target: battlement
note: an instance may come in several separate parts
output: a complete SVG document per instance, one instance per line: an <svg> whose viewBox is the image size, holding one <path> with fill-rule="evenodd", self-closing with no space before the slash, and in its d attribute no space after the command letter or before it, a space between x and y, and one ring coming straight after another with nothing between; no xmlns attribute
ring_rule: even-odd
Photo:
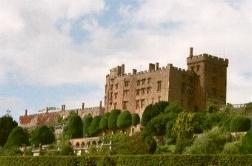
<svg viewBox="0 0 252 166"><path fill-rule="evenodd" d="M225 65L223 66L228 66L228 59L221 58L214 56L213 56L209 54L203 53L205 54L201 54L196 56L191 56L187 58L187 64L189 64L187 65L196 63L201 62L206 62L214 64Z"/></svg>

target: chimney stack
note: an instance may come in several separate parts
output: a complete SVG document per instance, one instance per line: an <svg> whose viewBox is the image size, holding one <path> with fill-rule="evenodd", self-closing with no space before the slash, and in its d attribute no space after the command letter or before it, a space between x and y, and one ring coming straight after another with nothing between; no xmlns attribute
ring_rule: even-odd
<svg viewBox="0 0 252 166"><path fill-rule="evenodd" d="M102 109L102 101L100 101L100 109Z"/></svg>
<svg viewBox="0 0 252 166"><path fill-rule="evenodd" d="M190 52L189 57L192 58L193 56L193 47L190 47Z"/></svg>
<svg viewBox="0 0 252 166"><path fill-rule="evenodd" d="M62 105L61 107L61 111L65 111L65 105Z"/></svg>
<svg viewBox="0 0 252 166"><path fill-rule="evenodd" d="M155 71L155 64L149 63L149 69L150 73L151 71Z"/></svg>
<svg viewBox="0 0 252 166"><path fill-rule="evenodd" d="M132 72L133 74L134 76L137 72L136 68L135 70L134 68Z"/></svg>
<svg viewBox="0 0 252 166"><path fill-rule="evenodd" d="M49 109L50 108L46 107L46 113L48 113Z"/></svg>
<svg viewBox="0 0 252 166"><path fill-rule="evenodd" d="M159 63L157 61L156 66L156 71L159 70Z"/></svg>
<svg viewBox="0 0 252 166"><path fill-rule="evenodd" d="M26 108L25 111L25 116L27 116L28 112Z"/></svg>
<svg viewBox="0 0 252 166"><path fill-rule="evenodd" d="M85 108L85 103L83 101L82 106L82 110L86 109Z"/></svg>

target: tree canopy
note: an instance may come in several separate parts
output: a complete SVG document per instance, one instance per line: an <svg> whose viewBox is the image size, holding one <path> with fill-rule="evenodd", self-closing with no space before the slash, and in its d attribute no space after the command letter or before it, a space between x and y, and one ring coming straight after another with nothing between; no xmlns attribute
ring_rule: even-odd
<svg viewBox="0 0 252 166"><path fill-rule="evenodd" d="M124 111L122 112L121 112L117 119L117 127L120 128L126 128L130 126L131 126L132 122L132 117L129 111Z"/></svg>
<svg viewBox="0 0 252 166"><path fill-rule="evenodd" d="M31 144L35 145L36 146L41 145L39 144L44 145L45 145L53 143L55 141L55 137L54 133L52 129L46 126L40 126L42 127L38 127L33 130L31 134Z"/></svg>
<svg viewBox="0 0 252 166"><path fill-rule="evenodd" d="M132 125L135 126L139 124L140 122L140 118L138 114L132 114Z"/></svg>
<svg viewBox="0 0 252 166"><path fill-rule="evenodd" d="M96 134L100 131L99 126L99 125L101 118L100 116L95 116L92 121L88 129L88 132L90 136L92 136Z"/></svg>
<svg viewBox="0 0 252 166"><path fill-rule="evenodd" d="M9 135L6 143L4 146L4 148L10 148L15 146L19 146L25 144L25 145L29 145L29 141L28 132L26 131L21 127L18 126L14 128Z"/></svg>
<svg viewBox="0 0 252 166"><path fill-rule="evenodd" d="M83 135L84 137L88 137L89 136L88 129L91 123L93 118L92 117L89 113L88 115L85 115L83 119Z"/></svg>
<svg viewBox="0 0 252 166"><path fill-rule="evenodd" d="M4 146L5 142L6 144L7 139L13 128L14 128L18 125L16 121L14 121L12 117L8 116L4 116L0 118L0 146Z"/></svg>
<svg viewBox="0 0 252 166"><path fill-rule="evenodd" d="M99 125L99 129L104 130L108 129L108 120L110 113L108 112L104 114L101 119Z"/></svg>
<svg viewBox="0 0 252 166"><path fill-rule="evenodd" d="M83 127L81 118L75 113L73 113L69 115L68 124L67 132L70 139L76 138L80 138L83 137Z"/></svg>
<svg viewBox="0 0 252 166"><path fill-rule="evenodd" d="M110 113L108 120L108 128L111 129L116 129L117 127L117 119L121 112L121 110L115 109L113 109Z"/></svg>

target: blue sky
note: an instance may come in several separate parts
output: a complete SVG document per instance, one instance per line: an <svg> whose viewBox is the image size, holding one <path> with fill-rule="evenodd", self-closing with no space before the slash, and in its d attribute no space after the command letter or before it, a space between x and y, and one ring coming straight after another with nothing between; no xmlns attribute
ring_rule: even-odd
<svg viewBox="0 0 252 166"><path fill-rule="evenodd" d="M231 103L244 103L252 100L252 75L250 67L252 64L251 49L252 37L252 2L248 0L197 0L193 1L185 0L77 0L73 1L65 0L48 1L44 0L33 1L29 0L14 0L10 1L0 0L0 111L0 115L5 114L7 109L11 109L11 113L17 120L27 107L29 113L34 113L47 106L59 107L64 103L68 108L81 107L81 102L85 102L87 106L97 106L103 98L105 77L111 67L125 63L127 72L134 68L145 70L149 62L160 62L162 66L172 62L176 66L186 68L185 58L188 54L188 47L194 46L196 54L207 53L229 59L230 63L228 71L228 92L227 100Z"/></svg>

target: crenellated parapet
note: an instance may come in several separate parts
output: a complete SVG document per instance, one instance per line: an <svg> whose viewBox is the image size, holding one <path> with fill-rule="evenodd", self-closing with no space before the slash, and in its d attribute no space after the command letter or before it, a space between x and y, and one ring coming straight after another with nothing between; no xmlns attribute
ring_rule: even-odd
<svg viewBox="0 0 252 166"><path fill-rule="evenodd" d="M187 58L187 63L188 65L201 62L209 62L207 63L222 65L227 67L228 65L228 59L221 58L214 56L213 56L209 54L203 53L205 54L201 54L196 56L191 56Z"/></svg>

